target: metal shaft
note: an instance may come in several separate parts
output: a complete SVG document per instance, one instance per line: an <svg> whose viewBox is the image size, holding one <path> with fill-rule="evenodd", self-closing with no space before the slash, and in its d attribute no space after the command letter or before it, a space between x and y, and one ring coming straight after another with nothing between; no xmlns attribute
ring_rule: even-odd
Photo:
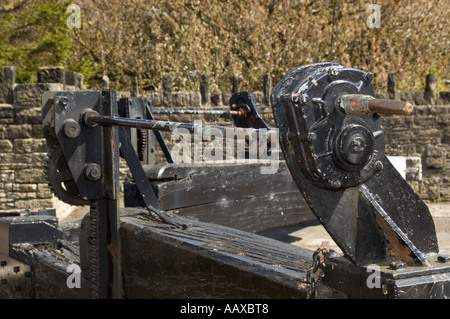
<svg viewBox="0 0 450 319"><path fill-rule="evenodd" d="M413 111L413 105L409 103L404 101L400 101L385 99L377 99L369 95L353 94L348 94L340 96L337 100L337 105L347 114L363 114L376 113L390 115L410 115Z"/></svg>
<svg viewBox="0 0 450 319"><path fill-rule="evenodd" d="M238 115L238 116L242 115L242 111L224 110L196 110L192 109L186 110L170 110L164 109L166 110L152 110L153 115L154 114L165 114L169 115L176 114L197 114L218 115Z"/></svg>
<svg viewBox="0 0 450 319"><path fill-rule="evenodd" d="M97 125L111 125L130 127L134 127L151 130L166 131L171 132L178 129L185 129L190 132L194 133L200 130L207 130L216 129L223 133L232 129L236 133L250 134L259 131L259 129L249 128L233 127L213 125L204 125L188 123L154 120L138 119L134 119L118 117L100 115L96 112L91 110L84 113L84 120L87 125L93 127ZM271 130L264 129L264 133L270 134Z"/></svg>

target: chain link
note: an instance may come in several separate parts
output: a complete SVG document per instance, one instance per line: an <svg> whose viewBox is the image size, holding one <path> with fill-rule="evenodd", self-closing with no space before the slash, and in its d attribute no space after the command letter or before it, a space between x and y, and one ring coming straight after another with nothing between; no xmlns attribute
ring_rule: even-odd
<svg viewBox="0 0 450 319"><path fill-rule="evenodd" d="M100 294L99 289L100 274L99 263L99 218L100 218L99 214L98 203L95 201L90 204L90 225L89 248L89 259L90 281L90 291L92 299L98 299Z"/></svg>
<svg viewBox="0 0 450 319"><path fill-rule="evenodd" d="M306 278L310 285L310 290L307 296L308 299L315 299L318 295L316 290L316 286L325 275L323 270L325 265L324 261L326 256L335 255L336 251L332 249L326 247L322 245L313 253L312 257L313 261L311 266L308 270L306 274Z"/></svg>

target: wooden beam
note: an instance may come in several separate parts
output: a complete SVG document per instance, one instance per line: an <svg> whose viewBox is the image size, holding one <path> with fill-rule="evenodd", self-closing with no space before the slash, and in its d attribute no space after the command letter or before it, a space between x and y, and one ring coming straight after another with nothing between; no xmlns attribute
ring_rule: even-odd
<svg viewBox="0 0 450 319"><path fill-rule="evenodd" d="M162 210L175 212L182 216L192 216L204 222L214 223L250 232L257 232L271 228L295 224L316 219L300 193L284 161L279 161L277 174L261 174L261 168L263 164L189 164L185 163L177 164L165 164L153 166L144 166L147 176L153 185L158 198L158 205ZM135 185L128 180L125 184L125 205L129 207L144 206Z"/></svg>
<svg viewBox="0 0 450 319"><path fill-rule="evenodd" d="M121 228L124 276L124 287L126 298L306 298L310 290L310 286L306 279L306 273L312 262L312 251L257 235L218 225L200 222L193 219L184 219L192 225L185 229L176 228L158 223L147 217L143 210L130 208L123 211ZM333 294L325 287L320 287L322 296L330 296Z"/></svg>

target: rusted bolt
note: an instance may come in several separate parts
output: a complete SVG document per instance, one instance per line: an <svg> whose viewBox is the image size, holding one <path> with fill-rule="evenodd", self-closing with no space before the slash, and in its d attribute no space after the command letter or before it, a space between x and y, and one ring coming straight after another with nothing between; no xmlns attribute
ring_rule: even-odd
<svg viewBox="0 0 450 319"><path fill-rule="evenodd" d="M67 106L69 102L67 98L68 97L62 97L59 99L59 103L65 107Z"/></svg>
<svg viewBox="0 0 450 319"><path fill-rule="evenodd" d="M66 137L74 139L72 138L74 138L78 137L81 131L81 128L78 122L72 119L67 119L63 124L63 131Z"/></svg>
<svg viewBox="0 0 450 319"><path fill-rule="evenodd" d="M405 269L407 268L407 264L405 262L399 261L394 261L390 263L389 268L394 270Z"/></svg>
<svg viewBox="0 0 450 319"><path fill-rule="evenodd" d="M16 273L20 272L20 267L19 266L15 266L14 268L13 266L13 271Z"/></svg>
<svg viewBox="0 0 450 319"><path fill-rule="evenodd" d="M383 170L384 167L382 162L380 161L376 161L375 164L375 168L378 172L379 171Z"/></svg>
<svg viewBox="0 0 450 319"><path fill-rule="evenodd" d="M341 181L340 181L336 179L332 181L331 184L333 188L340 188L342 184L341 185Z"/></svg>
<svg viewBox="0 0 450 319"><path fill-rule="evenodd" d="M6 279L2 279L1 282L1 284L7 284L7 280Z"/></svg>
<svg viewBox="0 0 450 319"><path fill-rule="evenodd" d="M0 262L0 265L4 267L5 266L7 265L7 262L3 260L3 261Z"/></svg>
<svg viewBox="0 0 450 319"><path fill-rule="evenodd" d="M21 290L21 286L17 285L14 287L15 291L20 291Z"/></svg>
<svg viewBox="0 0 450 319"><path fill-rule="evenodd" d="M98 164L94 163L91 163L86 166L85 174L87 178L93 181L99 180L100 179L102 174L101 172L101 168Z"/></svg>
<svg viewBox="0 0 450 319"><path fill-rule="evenodd" d="M28 271L24 273L25 277L27 278L31 277L31 272Z"/></svg>

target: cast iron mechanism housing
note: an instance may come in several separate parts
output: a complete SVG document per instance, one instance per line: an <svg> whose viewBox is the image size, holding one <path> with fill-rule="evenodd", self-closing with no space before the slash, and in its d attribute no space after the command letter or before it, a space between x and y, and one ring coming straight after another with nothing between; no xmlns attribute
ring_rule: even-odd
<svg viewBox="0 0 450 319"><path fill-rule="evenodd" d="M313 212L349 260L358 265L374 263L388 263L393 260L401 260L408 263L429 266L429 255L437 253L438 249L434 223L428 208L392 165L384 154L385 139L379 113L392 114L409 114L412 107L403 102L375 99L371 73L327 62L297 67L289 72L281 79L272 92L272 106L280 137L280 145L289 169L303 196Z"/></svg>
<svg viewBox="0 0 450 319"><path fill-rule="evenodd" d="M381 168L378 161L384 153L385 141L380 119L377 114L348 115L340 108L335 105L343 93L363 94L373 96L374 92L371 80L374 75L360 70L335 66L333 67L317 67L297 81L291 83L286 93L277 96L285 106L288 123L287 140L289 144L295 144L296 155L303 174L316 186L331 189L336 189L354 186L366 181Z"/></svg>

